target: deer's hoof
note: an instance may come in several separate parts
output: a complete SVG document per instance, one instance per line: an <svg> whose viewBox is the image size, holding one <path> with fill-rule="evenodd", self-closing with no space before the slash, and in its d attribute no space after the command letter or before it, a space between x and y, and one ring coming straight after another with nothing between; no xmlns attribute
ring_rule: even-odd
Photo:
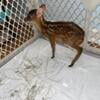
<svg viewBox="0 0 100 100"><path fill-rule="evenodd" d="M54 59L55 56L52 56L51 59Z"/></svg>
<svg viewBox="0 0 100 100"><path fill-rule="evenodd" d="M73 67L73 64L69 64L71 65L68 65L68 67Z"/></svg>

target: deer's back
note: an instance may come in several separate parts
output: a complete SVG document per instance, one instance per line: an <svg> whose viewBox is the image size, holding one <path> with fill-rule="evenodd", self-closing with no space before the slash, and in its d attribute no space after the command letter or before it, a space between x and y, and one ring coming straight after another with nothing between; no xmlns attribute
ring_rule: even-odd
<svg viewBox="0 0 100 100"><path fill-rule="evenodd" d="M83 42L84 38L84 33L85 33L81 27L80 27L76 24L72 22L53 22L47 21L44 27L45 34L46 33L47 33L51 35L54 35L58 38L63 39L66 43L71 42L73 43L71 44L76 43L76 45L79 45Z"/></svg>

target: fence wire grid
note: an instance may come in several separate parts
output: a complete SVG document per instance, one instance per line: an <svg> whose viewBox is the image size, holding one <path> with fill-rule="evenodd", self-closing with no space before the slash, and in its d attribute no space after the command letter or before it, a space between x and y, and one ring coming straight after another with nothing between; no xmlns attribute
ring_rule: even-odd
<svg viewBox="0 0 100 100"><path fill-rule="evenodd" d="M24 20L23 20L29 10L35 8L35 4L36 3L32 2L36 0L0 0L0 60L7 56L7 55L13 53L11 52L17 49L15 48L19 48L22 45L27 41L33 37L34 37L34 34L32 26L24 22ZM91 12L91 15L89 15L84 5L81 1L81 0L43 0L38 0L38 3L39 5L43 3L46 4L48 8L44 15L47 20L56 21L73 21L84 29L85 29L87 36L87 40L85 45L89 45L86 48L98 54L99 53L100 55L100 5L98 5L95 10ZM90 16L89 22L86 18L86 14ZM87 27L89 27L88 31L87 28Z"/></svg>
<svg viewBox="0 0 100 100"><path fill-rule="evenodd" d="M0 0L0 59L3 59L5 57L17 48L19 47L27 41L34 36L34 33L32 29L32 26L25 23L24 20L23 20L28 10L27 6L26 5L27 1L26 3L26 0Z"/></svg>
<svg viewBox="0 0 100 100"><path fill-rule="evenodd" d="M81 0L62 0L64 1L58 0L51 0L53 1L47 0L40 0L39 4L43 3L46 4L48 9L47 10L45 14L45 18L49 20L56 21L72 21L74 22L83 28L86 34L86 38L85 47L86 49L95 53L100 54L100 5L99 5L91 12L88 11L85 7L84 3L81 2ZM89 19L87 18L88 16L89 18Z"/></svg>

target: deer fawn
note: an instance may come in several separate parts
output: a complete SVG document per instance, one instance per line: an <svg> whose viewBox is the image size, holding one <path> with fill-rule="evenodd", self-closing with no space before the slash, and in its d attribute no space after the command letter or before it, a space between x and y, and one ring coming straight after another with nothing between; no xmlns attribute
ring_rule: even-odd
<svg viewBox="0 0 100 100"><path fill-rule="evenodd" d="M73 66L76 61L77 61L81 54L83 49L83 48L79 45L83 43L84 39L84 37L85 33L83 29L78 26L78 25L73 22L62 22L64 21L56 22L46 21L43 16L43 14L46 9L46 6L47 5L43 4L37 9L35 9L31 10L25 18L25 20L24 18L25 22L31 22L35 25L39 32L40 32L49 39L52 49L52 58L51 56L52 60L55 56L55 47L57 38L59 38L63 43L68 45L73 48L76 49L77 53L75 57L72 61L70 65L69 66L69 67Z"/></svg>

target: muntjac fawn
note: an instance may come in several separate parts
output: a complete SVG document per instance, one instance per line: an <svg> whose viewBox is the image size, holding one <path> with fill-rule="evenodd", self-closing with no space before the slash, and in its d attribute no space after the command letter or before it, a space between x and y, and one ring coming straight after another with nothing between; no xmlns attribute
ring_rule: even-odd
<svg viewBox="0 0 100 100"><path fill-rule="evenodd" d="M49 39L52 49L52 57L50 58L54 58L55 56L55 47L57 38L61 40L64 44L68 45L73 48L76 49L77 53L75 57L72 61L70 65L69 66L69 67L73 66L76 61L77 61L81 54L83 49L83 48L79 45L83 43L84 39L84 37L85 33L83 29L78 26L78 25L73 22L62 22L64 21L56 22L46 21L43 16L43 14L46 9L46 5L44 4L43 4L37 9L35 9L31 10L25 18L25 20L24 18L25 22L31 22L35 25L39 32L40 32Z"/></svg>

